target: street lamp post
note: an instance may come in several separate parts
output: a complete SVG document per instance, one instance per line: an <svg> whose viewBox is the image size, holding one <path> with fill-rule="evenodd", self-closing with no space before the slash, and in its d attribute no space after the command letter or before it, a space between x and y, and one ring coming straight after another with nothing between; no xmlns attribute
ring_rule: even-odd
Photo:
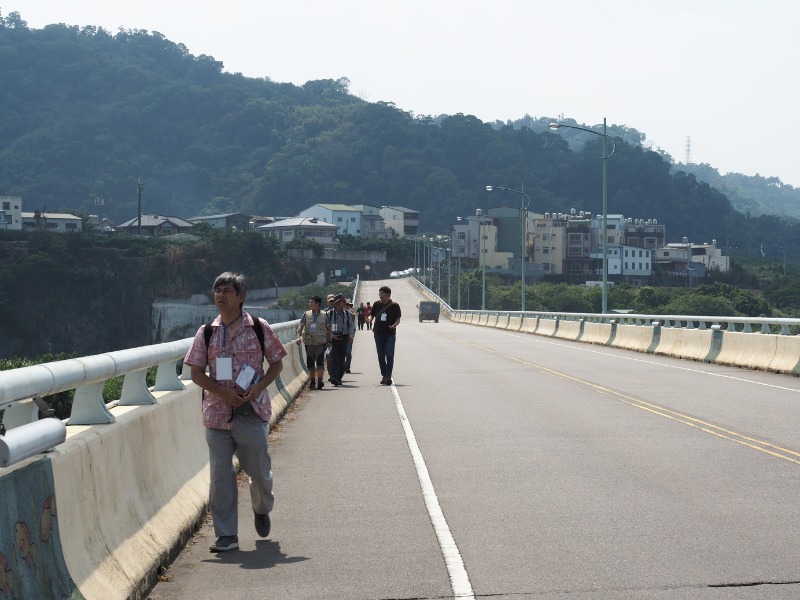
<svg viewBox="0 0 800 600"><path fill-rule="evenodd" d="M461 291L460 284L461 282L460 253L457 258L457 271L456 275L457 285L457 308L460 312L461 308Z"/></svg>
<svg viewBox="0 0 800 600"><path fill-rule="evenodd" d="M527 233L527 214L530 203L530 198L524 191L524 182L522 182L520 191L504 187L487 185L486 190L490 192L498 190L519 194L521 198L521 252L520 256L521 264L521 311L525 313L526 307L526 283L525 268Z"/></svg>
<svg viewBox="0 0 800 600"><path fill-rule="evenodd" d="M481 215L480 225L479 229L481 234L482 250L481 249L482 259L482 285L481 308L482 312L486 310L486 243L485 222L483 215Z"/></svg>
<svg viewBox="0 0 800 600"><path fill-rule="evenodd" d="M479 263L482 269L482 289L481 310L486 310L486 237L485 230L486 218L479 208L475 217L466 217L465 219L479 222L479 234L482 242L479 245L479 249L481 256ZM456 219L460 221L465 218L458 216Z"/></svg>
<svg viewBox="0 0 800 600"><path fill-rule="evenodd" d="M415 236L414 241L414 275L418 280L419 278L419 272L416 267L419 267L419 263L417 260L417 248L419 240L419 238Z"/></svg>
<svg viewBox="0 0 800 600"><path fill-rule="evenodd" d="M601 157L603 161L602 204L603 215L602 220L603 269L602 274L602 314L607 314L608 310L608 245L607 222L607 160L615 153L615 142L607 136L607 130L606 119L604 116L602 133L586 128L563 124L555 123L550 123L548 127L552 129L567 128L574 129L602 136L603 140L603 156ZM611 152L607 154L607 141L610 141L612 146Z"/></svg>

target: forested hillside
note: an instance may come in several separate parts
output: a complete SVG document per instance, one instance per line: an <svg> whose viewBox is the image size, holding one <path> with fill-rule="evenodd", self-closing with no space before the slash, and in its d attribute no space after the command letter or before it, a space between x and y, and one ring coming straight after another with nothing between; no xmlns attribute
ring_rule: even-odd
<svg viewBox="0 0 800 600"><path fill-rule="evenodd" d="M601 137L568 130L548 131L549 117L527 118L528 125L484 123L469 115L418 116L386 103L367 103L350 94L347 79L314 81L298 86L224 73L222 62L210 56L192 56L184 46L155 33L137 30L111 33L100 28L54 25L38 30L28 28L21 15L14 13L0 19L0 195L22 195L25 209L69 210L84 214L95 212L95 198L104 199L104 214L119 222L136 215L138 177L144 180L143 212L182 216L237 211L265 215L291 215L319 201L405 206L420 211L422 230L443 232L460 216L501 204L516 205L516 196L487 195L486 184L526 188L534 212L567 212L570 208L601 212ZM668 240L713 240L733 250L763 248L774 254L788 248L789 261L797 261L800 229L778 217L736 212L724 194L693 175L676 171L666 157L642 147L643 133L617 123L608 129L616 140L617 151L608 162L608 211L635 218L655 218L667 225Z"/></svg>

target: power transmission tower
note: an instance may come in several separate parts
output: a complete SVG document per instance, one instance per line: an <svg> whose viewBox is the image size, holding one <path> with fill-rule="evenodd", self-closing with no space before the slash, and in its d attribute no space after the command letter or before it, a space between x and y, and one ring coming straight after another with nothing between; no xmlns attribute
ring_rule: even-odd
<svg viewBox="0 0 800 600"><path fill-rule="evenodd" d="M688 135L686 138L685 155L685 163L686 165L691 164L692 160L691 159L691 139Z"/></svg>

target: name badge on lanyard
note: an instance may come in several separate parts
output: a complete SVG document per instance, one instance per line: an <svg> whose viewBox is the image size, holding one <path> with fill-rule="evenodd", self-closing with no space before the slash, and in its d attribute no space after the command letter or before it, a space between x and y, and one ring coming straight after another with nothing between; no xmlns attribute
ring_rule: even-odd
<svg viewBox="0 0 800 600"><path fill-rule="evenodd" d="M216 357L215 372L216 380L231 380L233 376L232 357Z"/></svg>

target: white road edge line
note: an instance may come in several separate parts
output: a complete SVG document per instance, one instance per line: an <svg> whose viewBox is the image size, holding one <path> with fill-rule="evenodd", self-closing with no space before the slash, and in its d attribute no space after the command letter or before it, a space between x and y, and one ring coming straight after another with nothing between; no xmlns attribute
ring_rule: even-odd
<svg viewBox="0 0 800 600"><path fill-rule="evenodd" d="M474 600L474 593L460 553L448 525L441 508L426 465L395 385L391 385L396 408L402 424L410 451L414 462L426 507L443 555L450 580L452 590L454 597Z"/></svg>

